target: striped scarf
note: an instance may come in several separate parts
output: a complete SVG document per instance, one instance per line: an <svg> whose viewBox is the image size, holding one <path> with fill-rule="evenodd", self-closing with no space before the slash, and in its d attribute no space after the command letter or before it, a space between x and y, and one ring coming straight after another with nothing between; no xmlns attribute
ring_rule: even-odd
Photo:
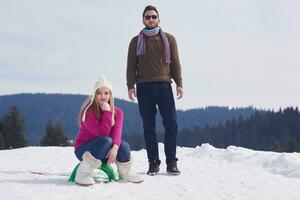
<svg viewBox="0 0 300 200"><path fill-rule="evenodd" d="M171 63L170 54L170 47L169 42L166 35L161 29L160 27L156 27L156 28L150 30L145 28L141 31L140 31L138 39L137 48L137 55L144 55L146 50L145 45L145 36L150 37L154 36L160 33L161 38L162 37L164 44L164 50L165 60L167 64L169 64Z"/></svg>

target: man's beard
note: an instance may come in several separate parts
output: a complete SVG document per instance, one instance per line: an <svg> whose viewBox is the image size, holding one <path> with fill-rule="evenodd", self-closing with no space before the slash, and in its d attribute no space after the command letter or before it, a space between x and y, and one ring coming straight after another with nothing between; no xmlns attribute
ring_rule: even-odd
<svg viewBox="0 0 300 200"><path fill-rule="evenodd" d="M158 27L158 24L153 27L144 26L147 27L145 28L149 30L154 29Z"/></svg>

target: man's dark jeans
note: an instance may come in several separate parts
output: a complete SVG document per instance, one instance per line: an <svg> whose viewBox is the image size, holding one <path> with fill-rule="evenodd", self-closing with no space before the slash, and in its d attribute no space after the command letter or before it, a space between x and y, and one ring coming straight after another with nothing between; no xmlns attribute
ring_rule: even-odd
<svg viewBox="0 0 300 200"><path fill-rule="evenodd" d="M164 146L166 158L166 163L169 163L175 160L177 161L176 154L177 130L177 118L174 99L171 84L166 82L149 82L145 83L137 83L137 95L139 107L140 114L143 121L144 135L147 152L148 160L150 162L160 162L158 150L158 145L155 127L155 118L157 111L156 105L158 106L163 122L165 130L164 141Z"/></svg>

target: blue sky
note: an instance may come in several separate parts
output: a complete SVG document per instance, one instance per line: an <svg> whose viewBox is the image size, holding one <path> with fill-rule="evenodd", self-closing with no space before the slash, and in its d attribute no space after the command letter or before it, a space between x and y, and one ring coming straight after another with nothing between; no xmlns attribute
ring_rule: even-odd
<svg viewBox="0 0 300 200"><path fill-rule="evenodd" d="M300 98L299 90L300 86L300 55L300 14L298 10L300 6L300 2L295 0L226 0L146 1L135 0L129 1L116 0L112 1L96 0L83 1L79 0L42 1L34 0L5 0L0 2L0 95L31 92L90 94L95 81L99 76L104 75L112 82L116 97L128 100L125 75L128 44L131 38L143 28L141 15L144 7L149 4L155 5L160 12L161 26L164 31L174 34L178 43L183 75L185 95L183 99L176 102L178 108L185 109L214 105L234 107L249 106L275 109L288 106L299 106Z"/></svg>

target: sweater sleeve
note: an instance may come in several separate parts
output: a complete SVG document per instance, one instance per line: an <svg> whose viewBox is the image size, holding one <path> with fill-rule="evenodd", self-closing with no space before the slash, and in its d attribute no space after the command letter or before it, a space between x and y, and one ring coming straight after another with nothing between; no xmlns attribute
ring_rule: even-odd
<svg viewBox="0 0 300 200"><path fill-rule="evenodd" d="M136 82L136 73L138 61L138 58L136 54L137 42L136 43L137 37L136 37L132 39L129 45L127 61L127 69L126 73L127 83L128 90L134 88L134 86Z"/></svg>
<svg viewBox="0 0 300 200"><path fill-rule="evenodd" d="M101 136L102 135L109 135L109 134L111 130L112 116L112 112L108 111L103 111L101 121L99 121L96 117L95 113L88 111L87 114L84 124L87 130L93 135L97 137Z"/></svg>
<svg viewBox="0 0 300 200"><path fill-rule="evenodd" d="M116 114L115 123L113 127L112 128L111 132L111 136L113 140L113 143L119 146L120 146L121 142L122 134L123 118L123 113L121 109L117 108L116 110Z"/></svg>
<svg viewBox="0 0 300 200"><path fill-rule="evenodd" d="M181 67L179 57L178 49L177 44L175 37L170 35L170 41L171 57L171 61L170 65L172 77L174 80L178 88L183 86L182 82L181 69Z"/></svg>

